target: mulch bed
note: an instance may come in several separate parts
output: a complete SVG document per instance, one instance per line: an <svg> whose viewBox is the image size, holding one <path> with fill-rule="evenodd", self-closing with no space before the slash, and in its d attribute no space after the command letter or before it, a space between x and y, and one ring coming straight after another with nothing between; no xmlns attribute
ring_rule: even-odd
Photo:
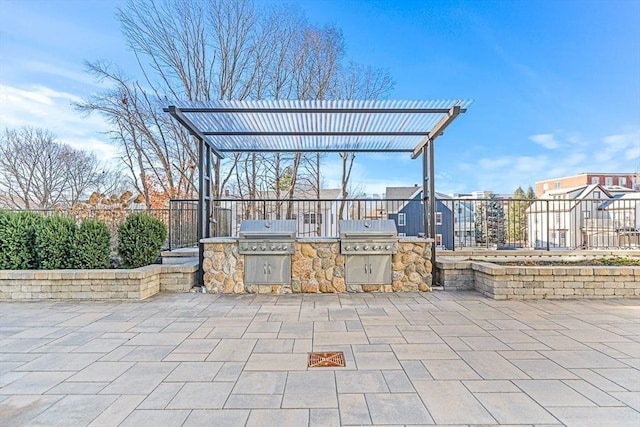
<svg viewBox="0 0 640 427"><path fill-rule="evenodd" d="M557 261L535 260L510 261L506 262L498 261L492 261L493 263L506 266L640 266L640 259L634 258L616 257L618 258L604 258L588 259L576 261Z"/></svg>

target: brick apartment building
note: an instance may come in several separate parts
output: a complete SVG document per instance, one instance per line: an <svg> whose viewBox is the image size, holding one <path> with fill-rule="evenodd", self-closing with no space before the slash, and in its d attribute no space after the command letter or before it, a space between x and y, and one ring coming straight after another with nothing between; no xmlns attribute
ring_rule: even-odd
<svg viewBox="0 0 640 427"><path fill-rule="evenodd" d="M545 191L576 187L594 184L599 184L606 187L617 186L631 189L640 190L640 175L636 173L584 173L576 175L539 181L535 183L535 189L536 197L540 197Z"/></svg>

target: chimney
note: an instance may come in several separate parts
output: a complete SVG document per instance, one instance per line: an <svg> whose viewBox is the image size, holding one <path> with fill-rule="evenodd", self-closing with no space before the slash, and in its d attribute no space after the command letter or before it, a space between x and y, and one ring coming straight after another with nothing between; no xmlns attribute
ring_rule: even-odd
<svg viewBox="0 0 640 427"><path fill-rule="evenodd" d="M224 192L225 197L229 197L230 194L229 189L225 189Z"/></svg>

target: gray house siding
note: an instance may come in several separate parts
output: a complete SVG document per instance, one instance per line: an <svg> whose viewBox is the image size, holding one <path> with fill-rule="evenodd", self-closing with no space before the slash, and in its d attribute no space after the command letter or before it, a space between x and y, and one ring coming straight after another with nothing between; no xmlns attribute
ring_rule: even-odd
<svg viewBox="0 0 640 427"><path fill-rule="evenodd" d="M419 193L401 209L396 213L388 213L388 218L395 221L398 233L408 236L413 236L424 235L424 207L422 203L422 193ZM442 235L442 245L448 249L453 249L453 218L451 209L444 204L441 200L436 199L436 212L442 212L442 224L436 224L436 234ZM404 225L401 220L401 215L404 215Z"/></svg>

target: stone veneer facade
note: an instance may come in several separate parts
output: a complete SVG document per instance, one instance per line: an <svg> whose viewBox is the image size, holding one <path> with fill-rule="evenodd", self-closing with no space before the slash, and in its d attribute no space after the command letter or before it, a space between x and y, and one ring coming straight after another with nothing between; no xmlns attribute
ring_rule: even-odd
<svg viewBox="0 0 640 427"><path fill-rule="evenodd" d="M292 256L292 280L290 285L244 285L244 255L238 253L238 240L234 238L213 238L204 240L204 259L203 266L205 286L210 293L318 293L430 291L432 279L430 257L432 240L421 238L400 238L398 253L392 256L392 283L384 285L347 285L344 278L345 258L340 252L340 241L334 238L298 239L295 245L295 252Z"/></svg>

